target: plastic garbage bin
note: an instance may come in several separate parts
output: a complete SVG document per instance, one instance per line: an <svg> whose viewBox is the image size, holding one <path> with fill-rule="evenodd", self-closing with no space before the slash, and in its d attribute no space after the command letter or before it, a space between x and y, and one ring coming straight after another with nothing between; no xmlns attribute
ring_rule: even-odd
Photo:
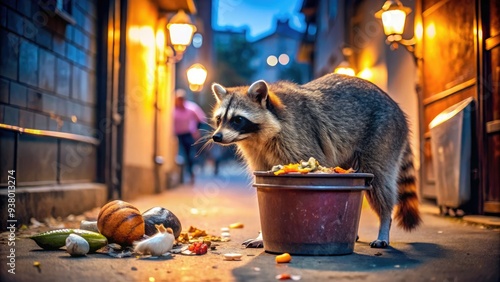
<svg viewBox="0 0 500 282"><path fill-rule="evenodd" d="M470 189L471 183L471 144L472 140L471 117L471 112L474 106L474 99L471 97L448 108L442 112L431 121L430 125L432 160L434 172L436 179L436 186L437 204L442 208L458 208L469 201L471 193Z"/></svg>

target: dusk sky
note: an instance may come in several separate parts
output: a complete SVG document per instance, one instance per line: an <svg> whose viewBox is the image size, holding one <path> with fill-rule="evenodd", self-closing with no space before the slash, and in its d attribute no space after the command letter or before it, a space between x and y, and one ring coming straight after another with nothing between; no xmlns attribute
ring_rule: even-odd
<svg viewBox="0 0 500 282"><path fill-rule="evenodd" d="M214 13L213 24L215 29L220 29L226 27L239 27L248 26L250 30L250 39L254 39L274 29L275 25L276 19L281 18L290 18L292 27L300 31L305 31L305 24L303 15L299 13L303 0L290 0L286 1L276 0L214 0Z"/></svg>

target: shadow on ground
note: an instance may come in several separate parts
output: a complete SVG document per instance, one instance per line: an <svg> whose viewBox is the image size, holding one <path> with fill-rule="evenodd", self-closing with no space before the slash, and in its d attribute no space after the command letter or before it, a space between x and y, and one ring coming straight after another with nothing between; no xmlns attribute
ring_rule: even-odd
<svg viewBox="0 0 500 282"><path fill-rule="evenodd" d="M292 261L288 264L275 264L275 254L269 254L264 251L258 255L246 265L233 270L233 275L239 280L245 280L256 279L264 277L272 277L284 273L302 275L310 271L315 271L315 278L322 278L317 276L318 274L326 279L331 279L333 274L341 271L351 279L363 279L370 273L392 270L403 269L411 269L437 258L446 256L447 251L442 248L438 245L430 243L417 243L399 244L395 247L390 247L386 249L374 249L370 248L368 243L358 242L354 253L349 255L335 256L305 256L293 255ZM274 268L268 267L274 263ZM346 272L354 272L347 275Z"/></svg>

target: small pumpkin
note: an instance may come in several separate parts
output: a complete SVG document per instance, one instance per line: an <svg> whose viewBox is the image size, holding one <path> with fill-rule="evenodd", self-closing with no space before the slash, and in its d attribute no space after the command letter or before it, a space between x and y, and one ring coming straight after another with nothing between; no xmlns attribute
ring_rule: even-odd
<svg viewBox="0 0 500 282"><path fill-rule="evenodd" d="M145 232L145 225L143 217L137 208L127 202L119 200L115 200L108 203L102 207L98 215L97 226L100 233L109 239L109 241L122 245L132 245L134 241L136 241L142 238Z"/></svg>

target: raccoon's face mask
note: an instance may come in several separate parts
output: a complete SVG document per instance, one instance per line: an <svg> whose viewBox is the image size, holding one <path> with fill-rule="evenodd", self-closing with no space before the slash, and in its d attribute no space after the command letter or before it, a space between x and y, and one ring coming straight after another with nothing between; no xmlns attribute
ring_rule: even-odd
<svg viewBox="0 0 500 282"><path fill-rule="evenodd" d="M225 89L222 85L215 83L211 86L214 96L217 100L217 104L214 110L213 121L216 129L212 136L213 141L223 144L229 144L244 140L261 133L268 126L265 126L268 112L266 108L267 100L269 96L268 86L265 81L259 80L247 88L243 87Z"/></svg>

